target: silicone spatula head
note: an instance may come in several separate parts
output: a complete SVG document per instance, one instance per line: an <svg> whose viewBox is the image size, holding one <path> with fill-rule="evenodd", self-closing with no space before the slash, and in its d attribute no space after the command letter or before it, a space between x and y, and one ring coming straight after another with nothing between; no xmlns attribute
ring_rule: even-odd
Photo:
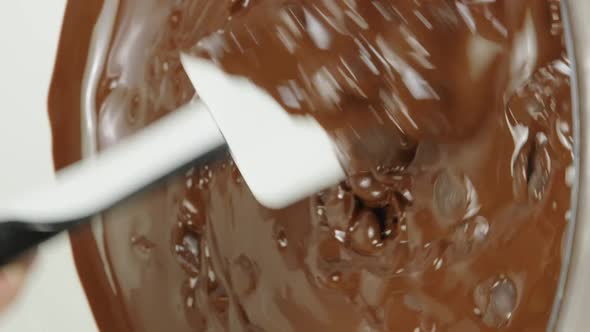
<svg viewBox="0 0 590 332"><path fill-rule="evenodd" d="M182 63L199 96L211 113L227 143L233 158L251 192L262 205L277 209L285 207L310 195L337 183L344 179L344 172L339 162L336 150L330 137L313 117L288 114L278 102L265 91L246 78L227 74L210 61L183 54Z"/></svg>

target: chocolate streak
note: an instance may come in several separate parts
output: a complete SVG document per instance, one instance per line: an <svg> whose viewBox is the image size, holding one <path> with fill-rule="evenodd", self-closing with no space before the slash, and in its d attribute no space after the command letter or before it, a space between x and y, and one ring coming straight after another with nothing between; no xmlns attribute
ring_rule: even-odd
<svg viewBox="0 0 590 332"><path fill-rule="evenodd" d="M57 168L81 158L80 131L81 98L95 92L97 148L103 149L192 99L194 92L179 62L179 51L189 51L213 60L230 73L247 76L270 93L291 112L312 114L334 136L350 175L346 182L277 212L256 203L228 154L197 164L182 174L102 215L102 222L71 235L76 264L99 326L105 331L540 331L546 329L554 300L561 264L563 233L567 224L573 173L569 63L564 55L558 0L445 1L383 0L362 1L340 0L291 1L275 0L120 0L109 49L90 50L91 33L110 28L96 23L103 3L98 0L69 0L49 101ZM97 88L87 84L86 68L101 63L96 53L108 52Z"/></svg>

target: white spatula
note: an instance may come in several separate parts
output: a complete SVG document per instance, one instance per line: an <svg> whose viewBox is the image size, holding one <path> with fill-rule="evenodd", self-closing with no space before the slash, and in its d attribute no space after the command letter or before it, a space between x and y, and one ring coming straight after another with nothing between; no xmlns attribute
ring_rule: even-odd
<svg viewBox="0 0 590 332"><path fill-rule="evenodd" d="M273 98L246 78L229 76L210 62L190 56L182 56L182 63L200 97L210 110L228 145L235 161L251 191L260 203L271 208L281 208L340 181L345 176L335 153L332 141L326 133L312 117L289 115Z"/></svg>
<svg viewBox="0 0 590 332"><path fill-rule="evenodd" d="M59 172L54 182L26 189L12 200L0 203L0 265L7 262L33 246L57 233L86 221L89 217L106 209L189 163L221 147L226 143L249 188L260 203L270 208L281 208L340 181L345 176L329 137L314 119L288 115L273 98L245 78L231 77L206 60L183 56L183 65L202 100L187 105L96 156L74 164Z"/></svg>

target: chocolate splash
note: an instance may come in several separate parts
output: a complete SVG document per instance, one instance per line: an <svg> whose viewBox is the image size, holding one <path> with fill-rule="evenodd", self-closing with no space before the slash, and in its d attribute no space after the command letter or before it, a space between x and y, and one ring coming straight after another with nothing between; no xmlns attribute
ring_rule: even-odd
<svg viewBox="0 0 590 332"><path fill-rule="evenodd" d="M194 165L186 173L102 215L102 222L71 236L76 264L101 330L108 331L506 331L545 330L550 315L561 267L561 248L569 211L572 151L569 63L564 55L558 0L448 1L378 0L367 1L327 0L304 1L236 0L122 0L118 4L114 29L107 48L92 48L92 32L111 30L96 20L105 10L101 1L69 1L49 100L57 168L80 158L80 112L96 114L97 148L102 149L189 101L194 92L179 62L179 51L188 51L213 59L228 72L248 76L282 103L290 112L313 114L338 142L351 176L345 182L278 212L264 209L253 198L227 153ZM103 69L95 84L88 84L87 67L100 64ZM94 94L94 103L81 109L81 98Z"/></svg>

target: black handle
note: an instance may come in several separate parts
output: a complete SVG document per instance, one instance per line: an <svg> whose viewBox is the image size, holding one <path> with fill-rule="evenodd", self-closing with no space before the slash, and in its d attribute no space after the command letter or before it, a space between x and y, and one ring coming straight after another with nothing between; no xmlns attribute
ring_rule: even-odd
<svg viewBox="0 0 590 332"><path fill-rule="evenodd" d="M57 234L61 231L66 229L72 223L65 223L53 224L49 227L40 227L46 225L38 225L19 222L2 222L0 225L0 266L7 264L18 258L41 243Z"/></svg>

